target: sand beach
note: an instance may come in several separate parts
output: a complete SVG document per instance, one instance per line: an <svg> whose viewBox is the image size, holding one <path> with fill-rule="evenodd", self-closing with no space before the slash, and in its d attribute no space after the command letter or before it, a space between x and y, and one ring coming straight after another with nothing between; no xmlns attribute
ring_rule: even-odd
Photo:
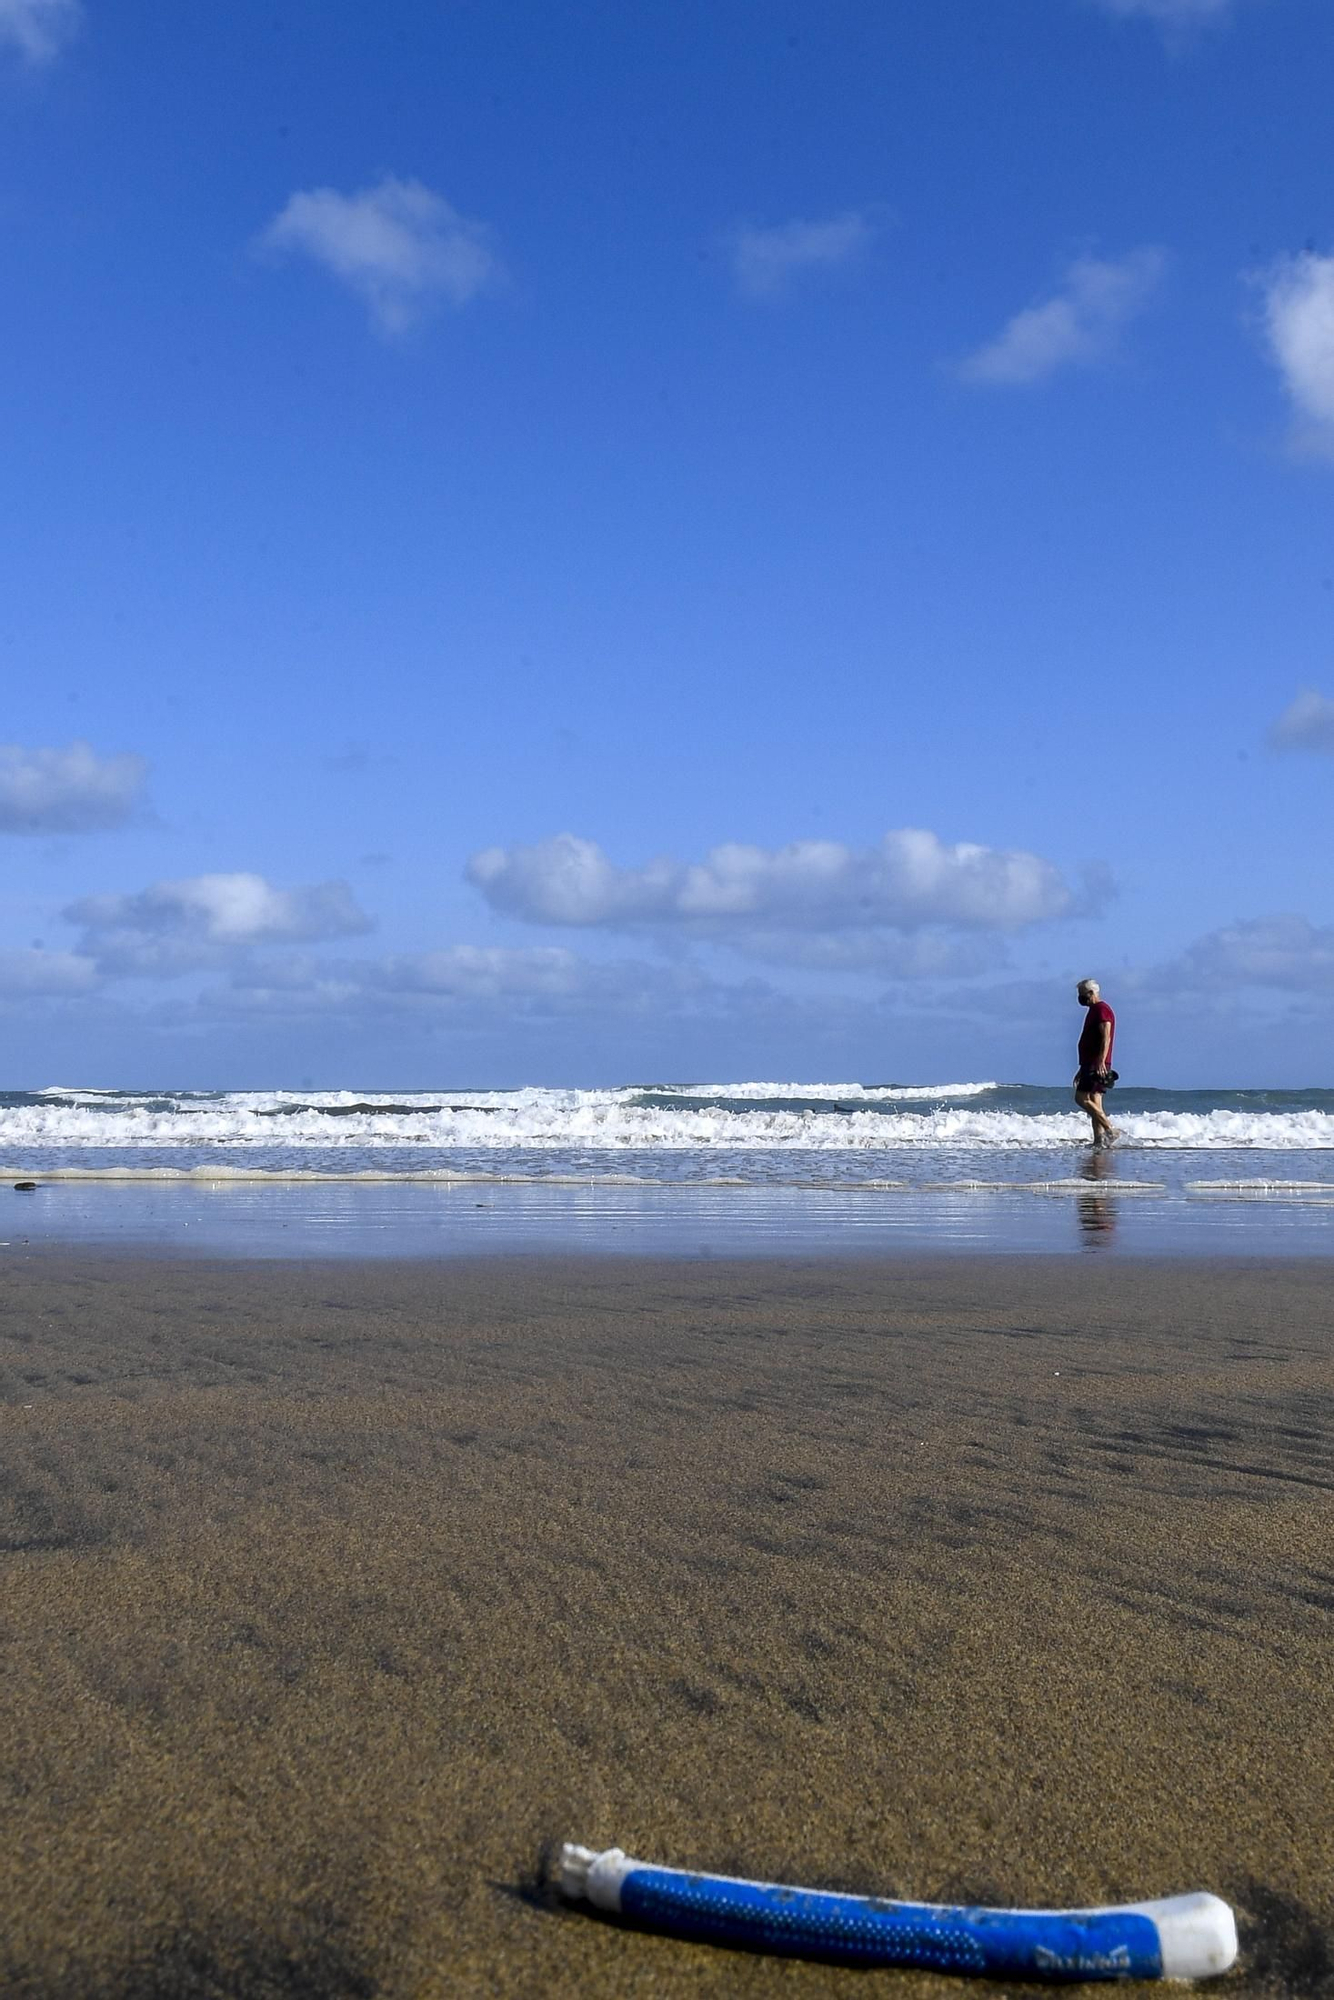
<svg viewBox="0 0 1334 2000"><path fill-rule="evenodd" d="M1334 1675L1334 1298L1327 1263L948 1258L786 1262L539 1259L321 1264L138 1258L51 1246L1 1251L0 1989L14 2000L146 2000L146 1996L528 1996L944 1995L993 1990L931 1976L757 1959L630 1932L558 1906L544 1872L565 1837L684 1865L911 1897L1070 1905L1210 1887L1238 1905L1243 1961L1218 1991L1308 1999L1334 1990Z"/></svg>

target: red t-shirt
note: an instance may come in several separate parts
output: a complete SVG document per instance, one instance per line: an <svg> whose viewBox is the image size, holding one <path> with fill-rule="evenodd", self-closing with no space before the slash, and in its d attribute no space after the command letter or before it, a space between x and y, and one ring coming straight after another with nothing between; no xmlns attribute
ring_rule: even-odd
<svg viewBox="0 0 1334 2000"><path fill-rule="evenodd" d="M1098 1000L1088 1006L1085 1023L1078 1044L1078 1059L1081 1070L1091 1070L1111 1066L1115 1029L1115 1014L1106 1001ZM1102 1056L1102 1031L1104 1024L1111 1029L1105 1061Z"/></svg>

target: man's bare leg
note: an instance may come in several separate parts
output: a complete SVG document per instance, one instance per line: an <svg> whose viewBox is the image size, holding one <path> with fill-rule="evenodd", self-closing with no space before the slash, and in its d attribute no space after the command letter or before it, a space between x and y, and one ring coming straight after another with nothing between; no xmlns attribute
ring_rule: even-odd
<svg viewBox="0 0 1334 2000"><path fill-rule="evenodd" d="M1092 1141L1095 1146L1106 1144L1115 1137L1115 1129L1105 1115L1102 1105L1101 1093L1083 1094L1076 1092L1076 1101L1090 1118L1092 1126Z"/></svg>

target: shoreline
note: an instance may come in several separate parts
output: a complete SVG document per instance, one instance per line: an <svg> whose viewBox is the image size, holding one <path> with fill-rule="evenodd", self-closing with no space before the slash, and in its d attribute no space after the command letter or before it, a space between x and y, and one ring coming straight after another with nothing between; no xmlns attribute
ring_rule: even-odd
<svg viewBox="0 0 1334 2000"><path fill-rule="evenodd" d="M1324 1262L1027 1258L263 1260L114 1256L53 1245L3 1257L0 1393L5 1433L0 1985L18 2000L301 1991L402 2000L475 1993L724 1995L965 1994L964 1982L753 1958L626 1932L555 1907L539 1879L543 1852L567 1837L683 1865L896 1895L1071 1906L1210 1887L1239 1906L1243 1961L1220 1991L1315 2000L1334 1939L1332 1792L1318 1745L1334 1736L1327 1646L1334 1591L1334 1310Z"/></svg>
<svg viewBox="0 0 1334 2000"><path fill-rule="evenodd" d="M324 1256L385 1261L579 1255L780 1261L789 1254L830 1258L1019 1255L1176 1259L1184 1257L1294 1258L1334 1256L1334 1182L1202 1181L1180 1189L1123 1176L914 1184L784 1186L736 1180L723 1184L594 1179L554 1181L265 1180L241 1176L141 1180L118 1174L98 1179L29 1175L0 1190L0 1247L41 1243L83 1250L288 1261Z"/></svg>

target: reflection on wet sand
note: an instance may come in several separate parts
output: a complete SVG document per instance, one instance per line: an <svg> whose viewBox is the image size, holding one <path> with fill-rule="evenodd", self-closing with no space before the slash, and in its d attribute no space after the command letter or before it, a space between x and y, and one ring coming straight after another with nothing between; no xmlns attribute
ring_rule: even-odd
<svg viewBox="0 0 1334 2000"><path fill-rule="evenodd" d="M1109 1150L1092 1150L1080 1163L1079 1178L1091 1184L1075 1198L1079 1227L1086 1248L1105 1247L1114 1239L1117 1226L1117 1203L1098 1190L1097 1184L1116 1180L1115 1157Z"/></svg>

